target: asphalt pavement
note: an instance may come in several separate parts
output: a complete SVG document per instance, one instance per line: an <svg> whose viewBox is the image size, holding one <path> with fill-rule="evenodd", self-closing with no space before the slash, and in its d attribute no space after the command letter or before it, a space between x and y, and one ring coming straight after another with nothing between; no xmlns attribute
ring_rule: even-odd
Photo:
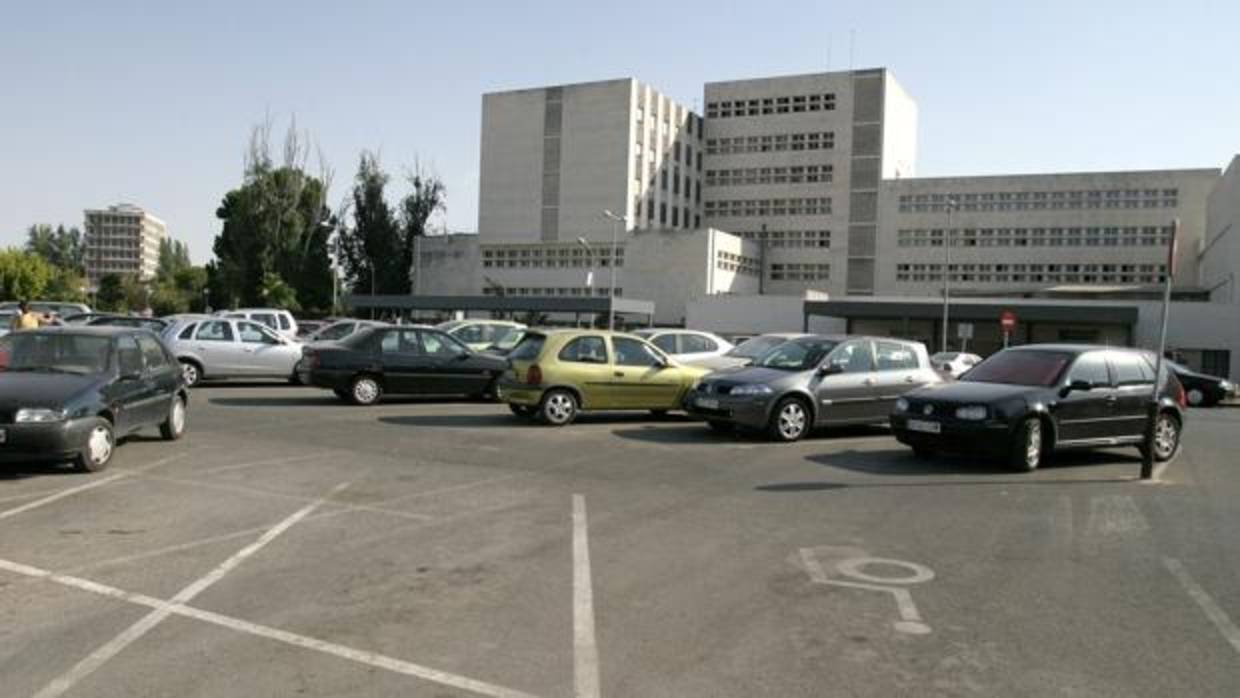
<svg viewBox="0 0 1240 698"><path fill-rule="evenodd" d="M407 399L369 408L346 407L327 392L278 386L228 385L194 390L187 437L175 444L144 436L123 444L110 470L87 476L48 466L0 466L0 696L536 696L737 697L764 696L1240 696L1240 438L1240 409L1194 410L1180 455L1153 484L1136 481L1141 464L1134 449L1067 455L1034 474L1016 474L975 458L916 459L881 429L834 430L790 446L719 434L684 418L629 414L588 415L567 428L540 427L518 420L502 405Z"/></svg>

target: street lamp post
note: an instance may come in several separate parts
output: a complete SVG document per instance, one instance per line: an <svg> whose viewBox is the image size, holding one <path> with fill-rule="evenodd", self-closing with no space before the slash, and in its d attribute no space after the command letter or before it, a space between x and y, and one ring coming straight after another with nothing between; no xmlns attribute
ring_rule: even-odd
<svg viewBox="0 0 1240 698"><path fill-rule="evenodd" d="M956 204L955 199L948 199L946 204L947 212L947 225L944 237L944 246L945 250L943 276L943 302L941 352L948 352L948 345L950 294L950 274L952 238L953 215Z"/></svg>
<svg viewBox="0 0 1240 698"><path fill-rule="evenodd" d="M602 215L613 222L612 233L611 256L609 264L610 270L610 287L608 308L609 312L608 329L614 331L615 314L616 270L618 237L620 226L627 223L627 218L623 216L618 216L609 210L604 210Z"/></svg>
<svg viewBox="0 0 1240 698"><path fill-rule="evenodd" d="M588 269L585 287L588 298L593 298L594 255L591 245L582 237L578 237L577 241L586 251L588 262ZM595 314L591 312L590 321L590 327L593 328L595 320Z"/></svg>

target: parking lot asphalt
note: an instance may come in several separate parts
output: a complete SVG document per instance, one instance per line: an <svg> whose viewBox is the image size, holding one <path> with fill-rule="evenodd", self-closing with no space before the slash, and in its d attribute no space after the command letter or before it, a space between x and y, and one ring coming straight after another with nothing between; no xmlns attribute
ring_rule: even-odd
<svg viewBox="0 0 1240 698"><path fill-rule="evenodd" d="M565 429L518 421L503 405L410 400L357 409L313 389L233 384L194 390L187 437L176 444L142 437L123 444L110 470L89 476L42 466L0 466L0 694L7 696L902 696L1240 696L1240 485L1236 455L1240 410L1193 411L1183 451L1154 484L1136 482L1139 460L1134 449L1067 455L1034 474L1010 473L994 463L967 459L916 460L882 429L835 430L789 446L717 434L686 418L590 414Z"/></svg>

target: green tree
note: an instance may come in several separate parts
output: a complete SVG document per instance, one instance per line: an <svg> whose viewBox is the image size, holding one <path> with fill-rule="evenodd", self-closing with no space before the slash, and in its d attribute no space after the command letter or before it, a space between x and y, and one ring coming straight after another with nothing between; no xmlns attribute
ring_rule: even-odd
<svg viewBox="0 0 1240 698"><path fill-rule="evenodd" d="M62 224L54 228L47 224L36 224L28 227L27 236L26 251L36 254L51 265L85 274L85 239L77 227L66 229Z"/></svg>
<svg viewBox="0 0 1240 698"><path fill-rule="evenodd" d="M290 286L277 274L269 272L263 278L262 292L263 304L270 307L281 308L296 312L301 310L297 297L296 291Z"/></svg>
<svg viewBox="0 0 1240 698"><path fill-rule="evenodd" d="M96 305L99 310L110 312L121 312L127 309L124 281L121 275L113 273L108 273L100 277L96 297Z"/></svg>
<svg viewBox="0 0 1240 698"><path fill-rule="evenodd" d="M0 250L0 297L10 300L18 300L38 298L44 295L46 289L54 274L54 269L39 255L12 248Z"/></svg>
<svg viewBox="0 0 1240 698"><path fill-rule="evenodd" d="M187 245L182 242L165 238L160 241L158 255L157 278L163 280L170 280L180 271L192 266Z"/></svg>
<svg viewBox="0 0 1240 698"><path fill-rule="evenodd" d="M365 151L361 155L347 212L351 214L352 226L345 222L340 215L336 240L337 255L343 269L346 284L356 293L363 294L397 293L401 291L401 277L409 273L401 270L401 234L397 220L385 197L385 189L390 178L383 171L375 154Z"/></svg>
<svg viewBox="0 0 1240 698"><path fill-rule="evenodd" d="M437 177L416 166L413 172L406 177L412 189L402 200L400 207L400 215L402 238L401 264L406 273L403 293L413 292L413 275L419 271L415 263L418 239L428 234L428 223L431 216L446 209L446 187Z"/></svg>
<svg viewBox="0 0 1240 698"><path fill-rule="evenodd" d="M321 177L312 177L305 170L309 148L292 125L285 140L283 161L277 166L270 155L269 124L254 128L242 185L225 195L216 213L224 226L214 242L215 262L207 268L213 306L263 304L263 292L272 288L267 282L269 274L275 274L294 293L298 306L309 309L327 309L331 304L332 280L328 250L328 239L334 224L325 203L331 177L330 169L320 163Z"/></svg>
<svg viewBox="0 0 1240 698"><path fill-rule="evenodd" d="M74 269L62 267L55 267L44 291L45 299L69 302L85 303L89 300L86 293L87 281L83 274Z"/></svg>

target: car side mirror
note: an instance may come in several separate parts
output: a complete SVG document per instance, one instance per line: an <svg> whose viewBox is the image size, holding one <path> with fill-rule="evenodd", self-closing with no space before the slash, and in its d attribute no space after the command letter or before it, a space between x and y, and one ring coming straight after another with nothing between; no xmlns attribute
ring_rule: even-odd
<svg viewBox="0 0 1240 698"><path fill-rule="evenodd" d="M1073 380L1061 390L1061 395L1066 396L1072 392L1088 392L1092 390L1093 386L1091 383L1083 380Z"/></svg>
<svg viewBox="0 0 1240 698"><path fill-rule="evenodd" d="M843 373L843 366L833 363L828 363L820 366L817 372L819 376L828 376Z"/></svg>
<svg viewBox="0 0 1240 698"><path fill-rule="evenodd" d="M455 358L459 361L462 361L467 359L471 356L471 352L466 351L462 351L457 354Z"/></svg>
<svg viewBox="0 0 1240 698"><path fill-rule="evenodd" d="M126 371L122 370L118 378L122 381L130 381L142 379L142 372L136 370Z"/></svg>

